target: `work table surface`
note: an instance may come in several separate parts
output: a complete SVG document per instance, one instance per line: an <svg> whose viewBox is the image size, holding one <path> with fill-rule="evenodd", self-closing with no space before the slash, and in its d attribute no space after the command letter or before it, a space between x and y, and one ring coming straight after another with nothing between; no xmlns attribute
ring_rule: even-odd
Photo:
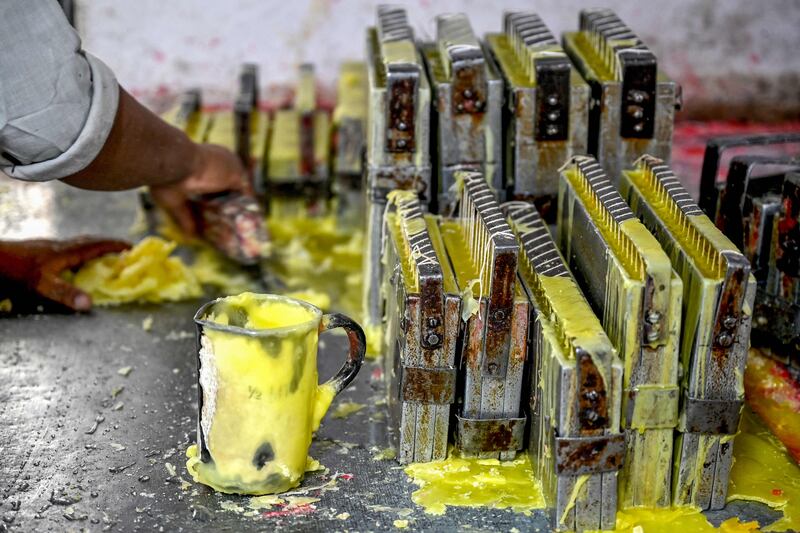
<svg viewBox="0 0 800 533"><path fill-rule="evenodd" d="M193 315L202 300L175 304L126 306L101 309L82 315L28 312L0 320L0 531L112 530L116 531L249 530L369 531L391 529L395 519L409 520L409 529L426 530L471 529L501 531L550 531L543 511L527 516L506 510L449 508L444 516L427 515L410 500L414 487L396 461L373 459L386 445L384 393L378 365L368 362L350 388L335 400L363 403L367 407L343 419L327 416L309 452L328 470L310 474L298 490L321 501L292 512L273 509L246 516L248 498L218 494L200 485L182 483L191 480L185 469L185 448L195 440L197 391ZM58 184L24 184L0 177L0 234L3 238L65 238L87 233L126 238L136 212L136 193L89 193ZM323 335L320 352L320 374L323 379L333 374L343 360L347 341L341 336ZM716 523L733 515L746 519L764 519L775 514L762 505L737 503L708 516ZM148 332L141 325L146 316L154 320ZM131 366L127 377L118 371Z"/></svg>

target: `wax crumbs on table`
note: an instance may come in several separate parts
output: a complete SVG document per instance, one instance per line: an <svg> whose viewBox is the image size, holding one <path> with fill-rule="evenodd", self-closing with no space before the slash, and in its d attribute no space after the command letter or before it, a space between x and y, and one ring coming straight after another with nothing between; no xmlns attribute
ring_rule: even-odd
<svg viewBox="0 0 800 533"><path fill-rule="evenodd" d="M269 509L273 506L285 504L285 500L280 497L276 495L265 495L261 496L251 497L249 500L248 507L254 510Z"/></svg>
<svg viewBox="0 0 800 533"><path fill-rule="evenodd" d="M342 520L346 520L350 518L350 513L344 512L343 513L337 514L336 517L337 519Z"/></svg>
<svg viewBox="0 0 800 533"><path fill-rule="evenodd" d="M397 454L396 450L392 447L388 447L383 449L380 449L373 454L372 459L374 461L378 461L391 460L395 459Z"/></svg>
<svg viewBox="0 0 800 533"><path fill-rule="evenodd" d="M325 470L325 467L317 460L309 456L308 456L306 460L306 464L305 471L307 473L311 472L315 472Z"/></svg>
<svg viewBox="0 0 800 533"><path fill-rule="evenodd" d="M120 375L126 377L132 372L133 368L130 366L126 366L118 369L117 372Z"/></svg>
<svg viewBox="0 0 800 533"><path fill-rule="evenodd" d="M540 484L534 477L528 455L523 453L513 461L501 461L494 459L470 459L459 457L456 451L451 450L448 459L426 463L415 463L405 467L405 472L419 488L412 495L412 500L429 514L440 515L445 513L447 506L468 507L486 507L502 509L508 509L528 515L532 510L544 508L545 504Z"/></svg>
<svg viewBox="0 0 800 533"><path fill-rule="evenodd" d="M177 301L201 296L202 288L196 277L180 258L170 256L177 244L157 237L147 237L125 252L108 254L85 263L74 275L66 272L65 277L80 289L90 294L95 305L113 305L132 302L150 302Z"/></svg>
<svg viewBox="0 0 800 533"><path fill-rule="evenodd" d="M332 413L332 417L338 419L342 419L346 418L355 413L361 410L366 406L363 404L355 402L339 402Z"/></svg>
<svg viewBox="0 0 800 533"><path fill-rule="evenodd" d="M150 331L152 328L153 323L153 319L152 315L149 315L143 319L142 322L142 329L145 331Z"/></svg>
<svg viewBox="0 0 800 533"><path fill-rule="evenodd" d="M393 524L395 528L400 529L404 529L408 528L409 524L409 520L402 519L398 519L393 521Z"/></svg>

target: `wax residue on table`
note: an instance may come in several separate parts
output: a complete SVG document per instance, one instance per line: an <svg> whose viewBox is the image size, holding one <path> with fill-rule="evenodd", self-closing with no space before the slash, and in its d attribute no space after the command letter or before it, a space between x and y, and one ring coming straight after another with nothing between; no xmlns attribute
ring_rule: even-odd
<svg viewBox="0 0 800 533"><path fill-rule="evenodd" d="M362 231L348 230L339 224L334 214L313 217L304 215L272 217L266 221L275 247L269 265L276 277L286 285L284 293L304 299L302 295L327 295L329 302L327 308L318 305L319 301L306 300L319 307L340 311L360 322L362 312L361 289L363 281L362 263L364 240ZM380 328L376 331L365 328L367 339L367 357L375 357L381 353Z"/></svg>
<svg viewBox="0 0 800 533"><path fill-rule="evenodd" d="M728 500L748 500L760 502L783 512L783 517L775 522L764 526L762 531L800 531L800 468L787 452L785 447L770 431L757 415L746 409L743 415L739 433L734 442L734 464L731 471L728 495Z"/></svg>
<svg viewBox="0 0 800 533"><path fill-rule="evenodd" d="M744 380L746 397L749 405L759 415L766 425L785 445L796 462L800 463L800 385L784 365L764 355L756 349L752 349L749 354Z"/></svg>
<svg viewBox="0 0 800 533"><path fill-rule="evenodd" d="M613 531L619 533L702 533L719 531L727 533L758 531L758 524L754 522L741 523L735 516L721 523L719 528L714 527L698 509L691 507L680 507L676 508L633 508L617 511L616 527Z"/></svg>
<svg viewBox="0 0 800 533"><path fill-rule="evenodd" d="M346 401L344 402L340 402L333 411L331 415L333 418L342 419L346 418L355 413L361 410L366 406L363 404L355 402Z"/></svg>
<svg viewBox="0 0 800 533"><path fill-rule="evenodd" d="M735 517L728 519L715 528L697 508L683 507L662 509L634 508L618 511L615 531L629 533L671 533L677 531L698 533L720 531L728 533L754 531L792 531L800 529L800 468L792 460L781 443L774 437L759 418L750 409L744 409L739 433L734 441L734 463L731 471L728 495L728 501L741 500L758 501L783 512L784 516L772 524L760 525L756 522L741 522Z"/></svg>
<svg viewBox="0 0 800 533"><path fill-rule="evenodd" d="M109 254L88 262L71 277L74 284L91 295L95 305L113 305L130 302L150 302L177 301L201 296L202 289L197 277L180 258L170 256L177 244L155 237L147 237L131 249L118 254Z"/></svg>
<svg viewBox="0 0 800 533"><path fill-rule="evenodd" d="M540 485L534 477L528 454L522 454L514 461L501 461L494 459L469 459L461 457L452 449L447 459L425 463L415 463L405 467L405 472L419 488L412 495L412 500L424 508L426 513L440 515L445 513L447 506L466 507L487 507L501 509L511 509L516 512L528 514L533 510L543 508L545 504Z"/></svg>

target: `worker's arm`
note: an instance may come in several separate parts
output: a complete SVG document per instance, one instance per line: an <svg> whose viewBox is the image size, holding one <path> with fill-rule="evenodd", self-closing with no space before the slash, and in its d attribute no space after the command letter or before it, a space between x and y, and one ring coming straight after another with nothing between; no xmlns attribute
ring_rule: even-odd
<svg viewBox="0 0 800 533"><path fill-rule="evenodd" d="M97 190L117 190L146 185L151 186L154 199L169 211L185 231L195 229L186 204L190 195L245 189L244 170L235 155L222 148L192 143L184 133L166 124L120 88L111 70L98 59L82 50L79 36L69 25L56 2L32 2L25 0L4 0L0 5L0 67L0 170L14 178L31 181L59 179L78 187Z"/></svg>
<svg viewBox="0 0 800 533"><path fill-rule="evenodd" d="M100 152L87 167L61 179L66 183L81 188L95 190L118 190L149 185L154 200L171 214L185 232L191 234L195 231L194 220L188 205L188 199L193 196L230 190L249 192L244 169L238 157L230 151L220 146L193 143L184 132L168 124L139 103L120 87L119 101L113 126Z"/></svg>

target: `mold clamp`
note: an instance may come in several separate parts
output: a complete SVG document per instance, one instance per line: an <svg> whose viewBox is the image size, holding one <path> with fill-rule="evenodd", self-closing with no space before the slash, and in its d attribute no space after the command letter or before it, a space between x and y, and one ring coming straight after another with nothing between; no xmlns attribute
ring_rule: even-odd
<svg viewBox="0 0 800 533"><path fill-rule="evenodd" d="M526 358L529 304L516 276L519 244L499 208L497 200L481 174L459 171L455 176L460 188L459 212L456 218L441 220L440 227L446 250L455 270L458 286L464 300L462 304L463 341L460 356L460 377L463 393L456 413L455 446L463 455L512 459L523 446L525 418L521 410L521 402L524 362Z"/></svg>
<svg viewBox="0 0 800 533"><path fill-rule="evenodd" d="M503 17L503 32L486 35L486 42L498 64L508 89L506 114L507 130L506 178L511 198L522 200L535 199L546 219L550 218L558 191L558 169L569 156L587 153L588 122L590 90L550 31L534 12L506 12Z"/></svg>
<svg viewBox="0 0 800 533"><path fill-rule="evenodd" d="M330 141L330 118L327 111L317 108L315 79L313 65L304 64L299 67L297 86L292 107L275 111L269 140L266 176L270 215L278 218L298 215L307 212L312 215L323 214L328 196Z"/></svg>
<svg viewBox="0 0 800 533"><path fill-rule="evenodd" d="M762 348L763 352L780 361L796 367L800 366L797 347L800 343L800 286L798 218L798 181L796 172L800 169L800 159L786 155L744 155L732 156L726 179L717 196L716 225L735 246L741 248L751 264L751 271L758 285L755 299L751 337L753 345ZM723 147L740 146L750 142L762 145L797 142L800 136L785 135L719 139L713 140L719 154ZM707 155L703 167L709 160Z"/></svg>
<svg viewBox="0 0 800 533"><path fill-rule="evenodd" d="M250 63L244 63L241 68L239 75L239 92L234 107L235 150L252 177L252 183L256 193L261 194L265 193L265 173L266 155L270 118L268 113L259 109L259 92L258 69L257 65Z"/></svg>
<svg viewBox="0 0 800 533"><path fill-rule="evenodd" d="M430 119L430 89L422 61L415 44L413 31L408 23L406 11L399 7L382 5L377 8L377 22L375 27L368 28L366 41L368 77L368 98L365 179L366 189L366 251L364 259L364 322L367 327L380 325L382 318L379 289L382 277L380 260L382 247L383 217L389 192L397 189L417 191L421 204L425 209L431 197L429 149Z"/></svg>
<svg viewBox="0 0 800 533"><path fill-rule="evenodd" d="M333 113L334 144L333 157L333 177L332 190L337 200L337 213L339 222L354 228L363 228L365 221L363 216L364 210L364 196L362 183L364 150L366 141L367 99L367 68L365 62L349 61L341 65L339 72L336 106Z"/></svg>
<svg viewBox="0 0 800 533"><path fill-rule="evenodd" d="M624 435L619 431L623 367L615 350L597 318L568 269L545 224L534 206L525 202L509 202L501 206L521 245L518 273L532 306L530 337L530 396L529 409L531 420L529 447L532 463L543 486L546 502L551 511L551 522L560 530L582 531L614 528L617 502L617 473L624 455Z"/></svg>
<svg viewBox="0 0 800 533"><path fill-rule="evenodd" d="M682 282L673 271L669 258L657 241L637 218L608 179L595 158L574 155L561 170L560 181L557 241L560 249L624 363L621 425L625 429L626 453L620 474L619 508L635 506L665 507L670 505L673 435L678 416L678 358L681 312Z"/></svg>
<svg viewBox="0 0 800 533"><path fill-rule="evenodd" d="M749 342L752 311L756 285L746 258L700 209L663 160L646 155L639 159L634 169L623 173L620 183L622 194L629 202L633 211L654 235L670 258L673 268L683 281L683 327L681 340L682 396L678 436L675 442L674 505L693 505L705 509L720 509L725 505L729 473L732 462L733 436L737 432L744 396L743 377Z"/></svg>
<svg viewBox="0 0 800 533"><path fill-rule="evenodd" d="M386 218L384 292L386 299L386 321L384 371L388 384L388 403L394 444L398 451L397 457L400 463L423 462L446 459L451 405L455 399L456 385L455 352L459 337L461 300L453 272L446 255L436 219L431 215L425 215L414 191L396 191Z"/></svg>
<svg viewBox="0 0 800 533"><path fill-rule="evenodd" d="M493 61L476 36L466 14L449 14L436 17L436 41L421 44L421 50L427 66L434 97L433 112L436 150L435 177L439 214L451 215L458 195L454 188L454 173L459 170L471 170L481 172L494 192L502 198L505 192L502 168L502 125L503 81Z"/></svg>
<svg viewBox="0 0 800 533"><path fill-rule="evenodd" d="M592 89L589 125L588 152L596 157L615 184L622 170L631 167L638 157L647 153L668 161L671 153L671 142L675 110L680 107L680 86L659 73L656 57L641 40L611 9L586 9L580 12L579 31L563 34L563 47Z"/></svg>

